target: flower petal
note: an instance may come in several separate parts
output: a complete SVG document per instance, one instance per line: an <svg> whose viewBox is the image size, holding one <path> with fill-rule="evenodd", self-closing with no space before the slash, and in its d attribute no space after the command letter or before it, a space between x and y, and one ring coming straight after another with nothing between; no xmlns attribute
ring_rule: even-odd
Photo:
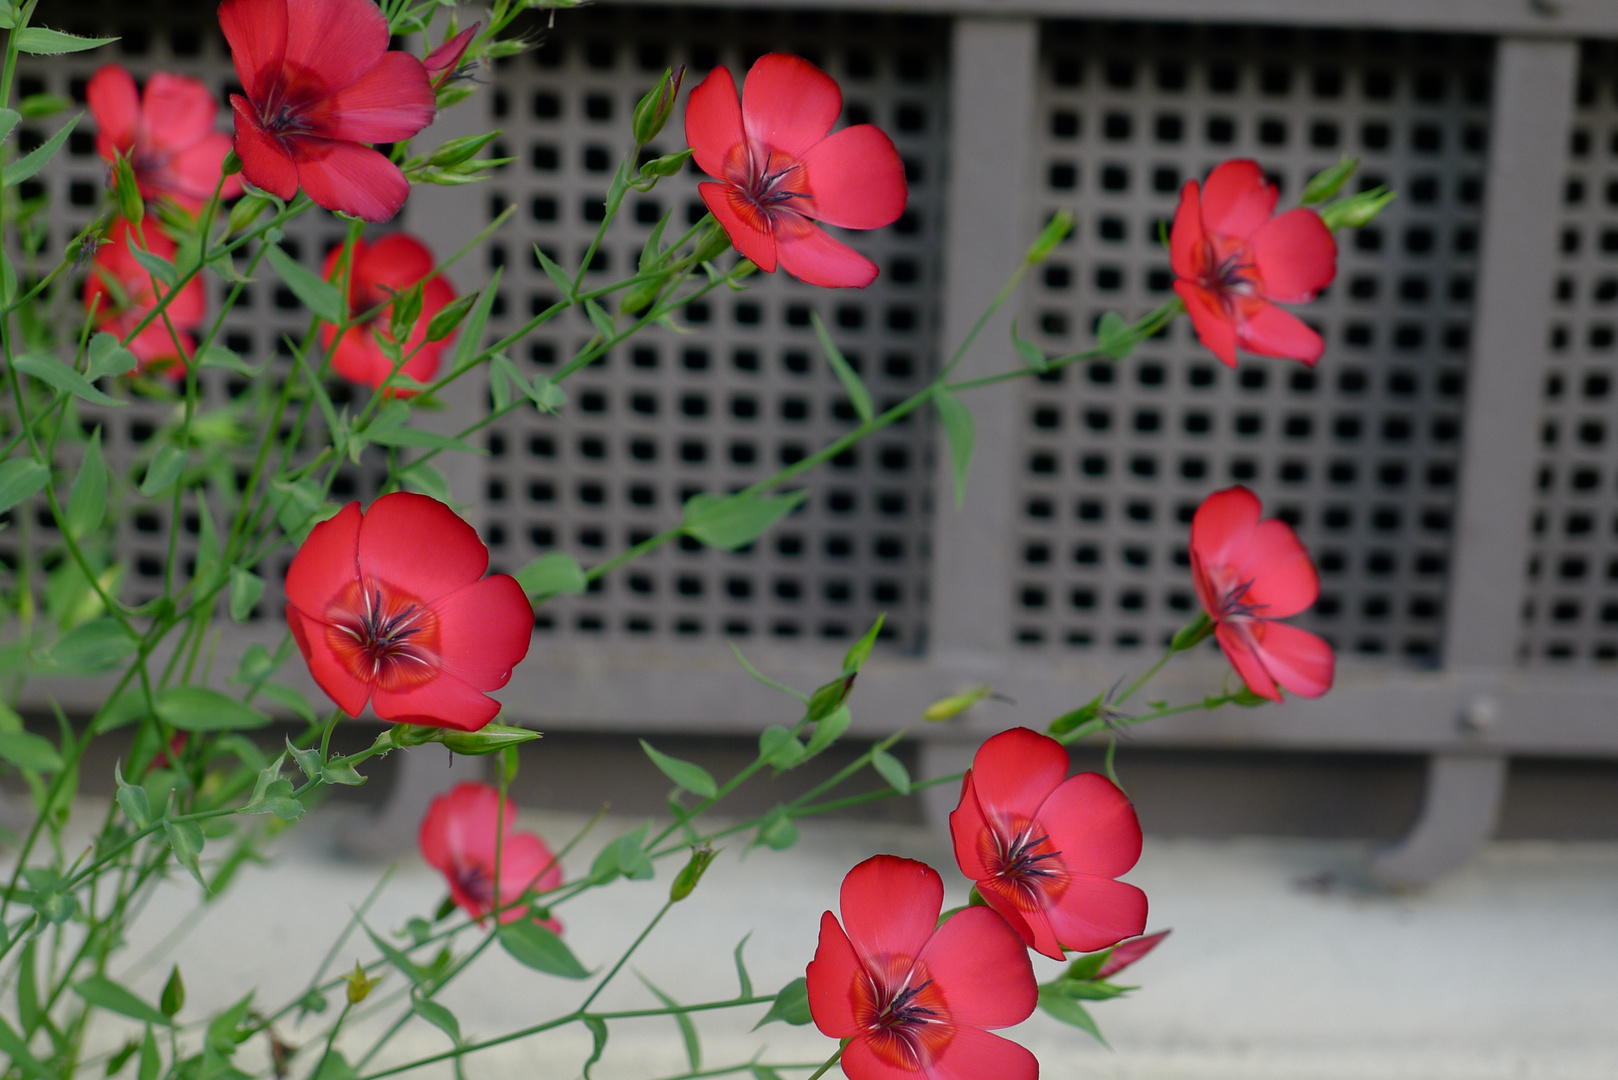
<svg viewBox="0 0 1618 1080"><path fill-rule="evenodd" d="M926 864L889 855L877 855L855 866L844 879L839 893L842 922L857 954L865 962L917 957L931 936L942 908L943 888L939 874Z"/></svg>
<svg viewBox="0 0 1618 1080"><path fill-rule="evenodd" d="M286 61L288 67L302 68L320 80L329 94L356 82L378 64L387 50L389 33L386 19L373 0L287 0Z"/></svg>
<svg viewBox="0 0 1618 1080"><path fill-rule="evenodd" d="M919 956L947 1002L951 1019L955 1024L994 1028L1018 1024L1032 1014L1037 1002L1037 988L1025 945L1000 916L984 907L970 907L951 916L934 934Z"/></svg>
<svg viewBox="0 0 1618 1080"><path fill-rule="evenodd" d="M509 681L513 669L528 653L534 629L533 607L518 582L506 575L496 573L431 603L438 618L440 659L444 670L479 690L500 689Z"/></svg>
<svg viewBox="0 0 1618 1080"><path fill-rule="evenodd" d="M427 496L397 491L375 500L366 512L357 539L357 560L360 574L403 590L428 605L479 580L488 566L488 551L474 528L444 504Z"/></svg>
<svg viewBox="0 0 1618 1080"><path fill-rule="evenodd" d="M163 178L167 194L190 210L200 209L212 193L222 173L224 160L231 149L231 138L220 133L213 133L173 155ZM221 200L229 200L242 194L240 174L226 177L220 192Z"/></svg>
<svg viewBox="0 0 1618 1080"><path fill-rule="evenodd" d="M497 830L509 834L516 821L517 807L511 799L506 799L503 813L498 789L486 783L464 781L434 800L430 814L443 805L445 846L452 862L481 861L492 864L495 855ZM505 825L500 829L502 818Z"/></svg>
<svg viewBox="0 0 1618 1080"><path fill-rule="evenodd" d="M153 147L172 152L187 148L215 133L216 102L207 86L197 79L165 72L156 72L147 80L142 97L142 120L148 140Z"/></svg>
<svg viewBox="0 0 1618 1080"><path fill-rule="evenodd" d="M879 275L877 265L845 244L833 238L822 229L800 218L790 223L778 222L776 230L777 252L781 268L807 284L828 288L865 288Z"/></svg>
<svg viewBox="0 0 1618 1080"><path fill-rule="evenodd" d="M436 265L433 254L419 239L407 233L396 232L383 237L356 259L356 277L367 288L378 287L402 292L428 276Z"/></svg>
<svg viewBox="0 0 1618 1080"><path fill-rule="evenodd" d="M1026 728L1014 728L993 736L983 743L974 756L971 776L979 804L990 821L1013 826L1034 819L1046 799L1067 779L1070 763L1067 749L1051 738Z"/></svg>
<svg viewBox="0 0 1618 1080"><path fill-rule="evenodd" d="M434 87L440 86L451 77L460 66L461 60L475 34L481 26L481 22L476 22L445 41L429 53L423 60L423 65Z"/></svg>
<svg viewBox="0 0 1618 1080"><path fill-rule="evenodd" d="M1060 860L1070 873L1117 877L1132 868L1138 860L1142 849L1142 834L1135 809L1121 790L1104 776L1094 773L1084 773L1066 780L1045 801L1036 816L1055 848L1061 852Z"/></svg>
<svg viewBox="0 0 1618 1080"><path fill-rule="evenodd" d="M1265 295L1272 300L1291 303L1309 301L1335 277L1337 248L1332 234L1315 211L1307 208L1295 208L1273 218L1254 233L1249 242Z"/></svg>
<svg viewBox="0 0 1618 1080"><path fill-rule="evenodd" d="M981 1080L991 1077L995 1080L1038 1080L1039 1066L1037 1059L1028 1049L1013 1041L978 1028L965 1027L957 1029L948 1045L927 1070L927 1080Z"/></svg>
<svg viewBox="0 0 1618 1080"><path fill-rule="evenodd" d="M359 580L358 548L362 517L358 502L351 502L330 519L315 525L298 550L287 572L284 589L289 603L314 619L323 619L334 602Z"/></svg>
<svg viewBox="0 0 1618 1080"><path fill-rule="evenodd" d="M728 184L704 182L698 185L699 194L739 251L766 273L773 273L777 265L777 242L773 231L751 203L744 199L737 189Z"/></svg>
<svg viewBox="0 0 1618 1080"><path fill-rule="evenodd" d="M1216 639L1226 657L1249 690L1261 697L1277 702L1282 701L1282 696L1275 682L1262 661L1252 640L1252 620L1242 620L1240 625L1230 622L1221 622L1216 629Z"/></svg>
<svg viewBox="0 0 1618 1080"><path fill-rule="evenodd" d="M231 95L235 124L234 150L242 162L242 176L251 183L285 200L291 200L297 193L299 180L297 167L284 145L260 126L251 104L240 95Z"/></svg>
<svg viewBox="0 0 1618 1080"><path fill-rule="evenodd" d="M109 64L97 69L86 87L87 102L97 127L99 144L103 146L102 155L110 159L111 155L106 153L106 148L128 149L134 144L140 117L140 102L134 79L127 70L117 64Z"/></svg>
<svg viewBox="0 0 1618 1080"><path fill-rule="evenodd" d="M1216 297L1211 291L1179 278L1172 286L1185 305L1195 331L1201 343L1211 351L1228 366L1234 368L1236 364L1237 329L1233 318L1224 312Z"/></svg>
<svg viewBox="0 0 1618 1080"><path fill-rule="evenodd" d="M741 108L732 77L725 67L716 67L690 94L686 103L685 120L686 140L700 169L716 179L725 179L727 175L726 165L734 151L745 142Z"/></svg>
<svg viewBox="0 0 1618 1080"><path fill-rule="evenodd" d="M890 138L874 125L861 124L838 131L808 149L800 160L811 199L798 208L807 216L842 228L875 229L891 224L905 211L908 193L903 164Z"/></svg>
<svg viewBox="0 0 1618 1080"><path fill-rule="evenodd" d="M542 881L553 878L559 883L561 875L560 866L552 852L539 836L526 832L508 832L503 841L500 863L500 895L503 902L515 900L530 888L543 889ZM513 805L508 798L508 807Z"/></svg>
<svg viewBox="0 0 1618 1080"><path fill-rule="evenodd" d="M1246 238L1270 220L1279 196L1278 189L1269 184L1257 163L1246 158L1223 162L1211 172L1203 185L1201 199L1201 215L1204 228L1207 232L1237 238Z"/></svg>
<svg viewBox="0 0 1618 1080"><path fill-rule="evenodd" d="M391 142L409 139L433 122L436 111L435 98L425 69L420 60L400 50L385 53L376 65L351 84L335 92L307 112L310 134L326 138L359 142Z"/></svg>
<svg viewBox="0 0 1618 1080"><path fill-rule="evenodd" d="M127 346L140 362L139 368L143 371L154 370L171 361L183 361L173 367L172 374L178 376L184 369L184 364L195 351L195 341L191 334L178 329L172 335L162 320L158 319L149 324L128 342Z"/></svg>
<svg viewBox="0 0 1618 1080"><path fill-rule="evenodd" d="M374 223L388 221L398 213L409 195L409 185L399 168L378 151L351 142L299 136L287 140L296 162L297 180L312 200L326 209L348 213Z"/></svg>
<svg viewBox="0 0 1618 1080"><path fill-rule="evenodd" d="M1096 979L1105 979L1137 962L1149 953L1167 937L1171 931L1166 930L1150 935L1126 940L1117 945L1096 973Z"/></svg>
<svg viewBox="0 0 1618 1080"><path fill-rule="evenodd" d="M382 351L369 324L350 327L334 348L331 341L336 329L328 324L321 327L323 345L331 359L332 366L338 375L352 382L374 388L379 387L392 370L392 363Z"/></svg>
<svg viewBox="0 0 1618 1080"><path fill-rule="evenodd" d="M380 718L387 721L448 728L465 731L477 731L495 718L501 707L498 702L450 675L441 672L436 677L414 686L403 686L390 690L377 685L372 695L372 708Z"/></svg>
<svg viewBox="0 0 1618 1080"><path fill-rule="evenodd" d="M980 880L989 876L990 871L982 856L982 839L989 830L989 825L975 792L973 770L968 770L963 779L961 793L957 808L949 816L950 831L958 865L964 875L973 880Z"/></svg>
<svg viewBox="0 0 1618 1080"><path fill-rule="evenodd" d="M808 964L806 974L809 1005L817 1028L828 1037L841 1038L855 1035L859 1029L855 1009L857 997L863 989L865 977L862 966L848 938L832 912L826 911L822 916L818 946L813 960Z"/></svg>
<svg viewBox="0 0 1618 1080"><path fill-rule="evenodd" d="M1261 660L1269 673L1285 690L1302 697L1313 698L1320 697L1330 689L1334 678L1335 658L1331 646L1317 635L1286 623L1265 622L1255 634Z"/></svg>
<svg viewBox="0 0 1618 1080"><path fill-rule="evenodd" d="M1221 567L1237 563L1249 548L1261 514L1261 503L1257 496L1244 486L1239 485L1211 493L1205 498L1193 517L1190 534L1190 546L1193 553L1209 566Z"/></svg>
<svg viewBox="0 0 1618 1080"><path fill-rule="evenodd" d="M450 824L452 809L451 796L462 787L469 785L459 785L449 793L441 794L432 799L418 829L418 848L423 858L428 864L441 872L447 873L453 866L453 854L450 844L451 829Z"/></svg>
<svg viewBox="0 0 1618 1080"><path fill-rule="evenodd" d="M1207 270L1207 250L1200 206L1200 189L1196 180L1188 180L1183 186L1170 233L1171 267L1179 278L1195 281Z"/></svg>
<svg viewBox="0 0 1618 1080"><path fill-rule="evenodd" d="M263 101L281 72L288 47L288 0L223 0L218 11L220 25L229 45L235 70L248 98L254 101ZM238 112L238 137L241 129Z"/></svg>
<svg viewBox="0 0 1618 1080"><path fill-rule="evenodd" d="M855 1036L844 1051L839 1065L848 1080L918 1080L926 1075L890 1061L873 1049L867 1037L862 1033L849 1032Z"/></svg>
<svg viewBox="0 0 1618 1080"><path fill-rule="evenodd" d="M842 96L835 80L807 61L791 54L773 53L758 58L747 73L742 92L742 118L748 138L758 147L783 152L794 158L802 158L809 149L826 137L842 108Z"/></svg>
<svg viewBox="0 0 1618 1080"><path fill-rule="evenodd" d="M1318 333L1290 313L1271 303L1261 301L1244 305L1243 316L1237 328L1237 338L1242 348L1257 354L1299 360L1312 366L1324 353L1324 343Z"/></svg>
<svg viewBox="0 0 1618 1080"><path fill-rule="evenodd" d="M326 640L328 625L305 615L289 603L286 613L289 626L315 681L340 709L351 717L359 717L371 693L371 686L355 677L337 657Z"/></svg>
<svg viewBox="0 0 1618 1080"><path fill-rule="evenodd" d="M1236 579L1251 582L1244 601L1259 608L1257 613L1267 619L1285 618L1305 610L1315 602L1320 590L1318 573L1307 551L1289 525L1277 519L1266 519L1256 524L1244 551L1236 553L1230 565Z"/></svg>
<svg viewBox="0 0 1618 1080"><path fill-rule="evenodd" d="M1078 875L1070 879L1058 902L1047 911L1057 938L1070 950L1089 952L1108 947L1126 938L1139 935L1145 927L1148 907L1146 895L1136 886L1101 876Z"/></svg>

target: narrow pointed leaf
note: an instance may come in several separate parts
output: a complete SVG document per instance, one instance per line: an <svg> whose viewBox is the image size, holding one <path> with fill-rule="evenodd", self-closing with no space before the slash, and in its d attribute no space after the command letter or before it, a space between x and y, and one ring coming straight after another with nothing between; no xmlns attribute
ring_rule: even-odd
<svg viewBox="0 0 1618 1080"><path fill-rule="evenodd" d="M196 686L176 686L163 691L157 699L157 711L162 720L179 729L194 732L251 729L262 727L272 722L268 715L218 691Z"/></svg>
<svg viewBox="0 0 1618 1080"><path fill-rule="evenodd" d="M764 1017L758 1023L753 1030L768 1023L779 1020L795 1026L802 1026L811 1022L812 1018L809 1005L806 979L801 977L787 984L778 994Z"/></svg>
<svg viewBox="0 0 1618 1080"><path fill-rule="evenodd" d="M646 740L642 739L640 744L647 755L658 768L678 786L705 799L711 799L717 796L717 786L711 774L701 766L675 758L655 750Z"/></svg>
<svg viewBox="0 0 1618 1080"><path fill-rule="evenodd" d="M147 468L139 489L142 495L152 497L162 494L172 487L183 471L187 458L185 451L178 446L166 445L160 448Z"/></svg>
<svg viewBox="0 0 1618 1080"><path fill-rule="evenodd" d="M312 313L329 323L336 324L342 321L343 303L337 287L308 270L277 246L272 244L266 250L267 259L284 284Z"/></svg>
<svg viewBox="0 0 1618 1080"><path fill-rule="evenodd" d="M76 115L39 147L5 168L0 175L0 186L9 188L36 175L58 152L82 117L81 113ZM24 34L34 32L35 28L29 28Z"/></svg>
<svg viewBox="0 0 1618 1080"><path fill-rule="evenodd" d="M41 353L25 353L14 360L16 369L74 396L98 405L118 407L127 404L103 393L76 371L53 356Z"/></svg>
<svg viewBox="0 0 1618 1080"><path fill-rule="evenodd" d="M872 753L872 764L877 773L901 794L908 795L911 789L911 780L907 769L901 761L885 750L877 749Z"/></svg>
<svg viewBox="0 0 1618 1080"><path fill-rule="evenodd" d="M48 740L40 736L21 731L11 732L0 732L0 758L5 760L20 768L44 772L56 772L62 768L63 762L55 746Z"/></svg>
<svg viewBox="0 0 1618 1080"><path fill-rule="evenodd" d="M126 374L138 368L138 360L132 352L123 346L116 335L106 332L98 332L91 338L88 350L87 378L92 380L108 375Z"/></svg>
<svg viewBox="0 0 1618 1080"><path fill-rule="evenodd" d="M7 510L43 489L50 479L50 468L31 459L15 458L0 464L0 511Z"/></svg>
<svg viewBox="0 0 1618 1080"><path fill-rule="evenodd" d="M933 396L945 434L950 455L957 510L964 504L966 481L975 445L975 424L969 409L955 396L940 386Z"/></svg>
<svg viewBox="0 0 1618 1080"><path fill-rule="evenodd" d="M732 551L754 541L772 525L795 509L807 498L808 491L802 490L782 495L720 496L697 494L687 501L684 510L684 528L687 533L709 546Z"/></svg>
<svg viewBox="0 0 1618 1080"><path fill-rule="evenodd" d="M575 595L584 593L588 586L588 581L582 568L572 555L561 552L552 552L535 559L516 572L515 579L529 596Z"/></svg>
<svg viewBox="0 0 1618 1080"><path fill-rule="evenodd" d="M265 587L265 581L257 574L238 566L233 566L230 571L229 608L232 619L239 623L246 622L262 595Z"/></svg>
<svg viewBox="0 0 1618 1080"><path fill-rule="evenodd" d="M449 1036L455 1044L459 1045L461 1041L461 1034L458 1021L449 1009L435 1001L429 999L413 998L411 1005L413 1012Z"/></svg>
<svg viewBox="0 0 1618 1080"><path fill-rule="evenodd" d="M583 979L590 975L559 936L547 928L529 920L520 920L502 925L497 932L502 946L511 956L526 966L545 973L572 979Z"/></svg>
<svg viewBox="0 0 1618 1080"><path fill-rule="evenodd" d="M503 267L498 267L479 296L456 339L451 370L457 370L470 363L481 351L482 340L503 275Z"/></svg>
<svg viewBox="0 0 1618 1080"><path fill-rule="evenodd" d="M869 423L874 415L874 408L869 392L858 375L832 340L819 316L816 312L811 317L815 333L826 356L862 422Z"/></svg>
<svg viewBox="0 0 1618 1080"><path fill-rule="evenodd" d="M43 27L26 27L17 33L17 46L20 51L34 55L55 55L92 50L119 40L117 37L83 37Z"/></svg>
<svg viewBox="0 0 1618 1080"><path fill-rule="evenodd" d="M561 290L564 300L572 302L574 298L573 283L569 275L556 263L549 257L539 245L535 243L534 250L536 259L551 281Z"/></svg>
<svg viewBox="0 0 1618 1080"><path fill-rule="evenodd" d="M74 537L81 537L92 530L100 527L105 517L107 486L107 475L101 448L101 433L97 428L87 444L79 472L70 494L66 515L68 529Z"/></svg>

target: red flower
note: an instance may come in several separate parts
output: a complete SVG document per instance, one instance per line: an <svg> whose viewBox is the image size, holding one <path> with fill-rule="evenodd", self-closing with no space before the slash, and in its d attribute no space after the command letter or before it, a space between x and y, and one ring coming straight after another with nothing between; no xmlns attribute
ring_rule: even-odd
<svg viewBox="0 0 1618 1080"><path fill-rule="evenodd" d="M1200 341L1229 366L1236 366L1236 347L1261 355L1294 358L1311 365L1319 359L1325 346L1317 333L1275 304L1308 302L1335 278L1336 245L1330 231L1315 211L1299 207L1272 218L1279 193L1251 160L1232 160L1215 167L1201 190L1194 179L1183 187L1171 235L1171 262L1178 279L1173 287L1184 302Z"/></svg>
<svg viewBox="0 0 1618 1080"><path fill-rule="evenodd" d="M121 153L129 157L141 196L149 199L165 195L194 214L208 201L220 179L224 160L231 147L230 137L215 130L217 104L204 84L196 79L160 71L147 79L144 94L138 94L133 76L121 66L109 64L98 69L87 86L87 100L98 128L97 151L110 162ZM234 176L226 178L220 195L227 200L241 193L240 179Z"/></svg>
<svg viewBox="0 0 1618 1080"><path fill-rule="evenodd" d="M1140 933L1146 921L1147 897L1138 887L1113 880L1134 866L1141 852L1142 834L1133 808L1121 791L1103 776L1088 772L1068 779L1069 758L1066 749L1053 739L1022 727L997 734L983 743L963 781L960 803L949 819L960 870L976 882L979 893L1037 952L1061 960L1065 950L1094 951Z"/></svg>
<svg viewBox="0 0 1618 1080"><path fill-rule="evenodd" d="M96 251L82 297L87 312L94 305L96 329L125 338L169 290L155 282L150 272L138 263L130 249L131 236L138 236L126 220L117 219ZM128 345L143 371L162 371L177 378L196 346L191 332L205 320L206 296L201 278L192 278L164 310L175 331L171 333L162 315L152 320ZM144 226L145 250L172 261L177 245L152 222Z"/></svg>
<svg viewBox="0 0 1618 1080"><path fill-rule="evenodd" d="M774 272L777 264L806 283L826 287L865 287L878 273L876 265L816 226L817 221L846 228L873 229L893 223L905 209L907 190L903 167L891 140L876 127L862 123L828 135L843 105L837 83L806 60L783 54L768 54L756 61L748 74L740 106L729 70L719 66L689 95L685 132L698 166L723 183L702 183L699 193L737 248L764 272Z"/></svg>
<svg viewBox="0 0 1618 1080"><path fill-rule="evenodd" d="M456 76L464 54L481 23L476 23L442 43L422 60L432 88L436 91Z"/></svg>
<svg viewBox="0 0 1618 1080"><path fill-rule="evenodd" d="M828 910L822 917L818 949L807 969L808 998L814 1020L821 1033L848 1041L840 1063L849 1080L982 1080L1038 1080L1038 1062L1026 1048L986 1031L1019 1023L1033 1013L1038 993L1028 955L1017 935L993 911L977 906L959 912L937 927L944 891L938 874L923 863L881 854L853 867L841 885L840 902L843 924Z"/></svg>
<svg viewBox="0 0 1618 1080"><path fill-rule="evenodd" d="M512 832L518 810L508 796L501 814L499 790L487 784L466 782L433 799L419 829L418 844L424 860L446 876L453 900L473 917L481 919L496 907L495 876L497 836L499 847L499 905L505 908L498 917L502 924L527 917L527 905L508 907L530 889L544 893L562 884L562 868L541 837L527 832ZM560 934L561 924L552 918L540 924Z"/></svg>
<svg viewBox="0 0 1618 1080"><path fill-rule="evenodd" d="M387 143L409 139L434 120L435 98L421 61L405 52L387 50L389 35L386 18L371 0L223 0L218 13L245 95L231 95L236 122L235 149L247 180L286 200L301 187L320 206L375 222L393 218L408 196L408 184L399 168L365 143Z"/></svg>
<svg viewBox="0 0 1618 1080"><path fill-rule="evenodd" d="M405 292L424 279L421 313L401 350L408 359L401 370L403 374L423 383L437 373L441 354L455 336L432 342L424 341L431 318L457 297L454 287L442 276L429 277L434 268L434 256L417 238L405 233L392 233L370 246L359 240L354 244L349 293L350 312L356 314L384 305L378 313L351 328L334 348L335 327L323 324L320 337L336 371L346 379L376 388L393 372L394 363L383 352L376 335L391 339L391 294ZM337 263L343 250L339 245L327 254L322 271L327 280L341 284ZM407 397L415 392L403 389L390 392Z"/></svg>
<svg viewBox="0 0 1618 1080"><path fill-rule="evenodd" d="M1280 702L1280 687L1304 697L1319 697L1331 687L1334 671L1334 656L1330 645L1316 635L1276 620L1296 614L1311 606L1319 594L1319 578L1308 554L1289 525L1277 519L1260 520L1261 501L1250 490L1238 486L1213 493L1200 505L1191 525L1190 556L1196 590L1207 615L1217 623L1216 638L1228 659L1253 693Z"/></svg>
<svg viewBox="0 0 1618 1080"><path fill-rule="evenodd" d="M1169 929L1154 934L1135 938L1122 942L1115 946L1095 974L1096 980L1104 980L1137 962L1148 954L1169 935Z"/></svg>
<svg viewBox="0 0 1618 1080"><path fill-rule="evenodd" d="M442 503L419 494L393 493L376 500L363 515L355 502L327 521L315 526L293 560L286 579L287 620L316 681L349 716L358 716L369 698L376 715L385 720L466 730L480 730L501 708L485 691L501 688L529 649L533 611L519 584L506 574L484 576L489 554L473 528Z"/></svg>

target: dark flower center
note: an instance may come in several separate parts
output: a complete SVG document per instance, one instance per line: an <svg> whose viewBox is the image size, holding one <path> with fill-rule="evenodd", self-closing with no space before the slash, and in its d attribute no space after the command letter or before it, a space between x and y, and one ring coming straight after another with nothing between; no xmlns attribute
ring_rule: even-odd
<svg viewBox="0 0 1618 1080"><path fill-rule="evenodd" d="M1215 619L1244 618L1263 619L1268 605L1251 601L1247 596L1255 581L1251 579L1228 585L1218 599L1218 610L1214 613Z"/></svg>
<svg viewBox="0 0 1618 1080"><path fill-rule="evenodd" d="M873 1049L890 1063L917 1071L937 1057L953 1038L954 1028L943 995L920 963L913 963L904 968L903 978L895 983L867 970L865 992L858 1019Z"/></svg>
<svg viewBox="0 0 1618 1080"><path fill-rule="evenodd" d="M1209 236L1205 241L1203 268L1197 283L1222 296L1249 296L1258 294L1260 284L1255 260L1247 244L1222 237Z"/></svg>
<svg viewBox="0 0 1618 1080"><path fill-rule="evenodd" d="M423 683L436 675L438 668L437 647L438 631L436 615L415 597L379 584L355 585L348 600L331 611L329 639L356 679L391 689Z"/></svg>
<svg viewBox="0 0 1618 1080"><path fill-rule="evenodd" d="M990 830L993 846L988 862L992 875L1007 887L1013 898L1021 906L1027 908L1039 906L1039 894L1061 889L1065 882L1065 875L1059 859L1061 851L1052 844L1048 835L1032 821L1011 832L1008 838L995 828Z"/></svg>
<svg viewBox="0 0 1618 1080"><path fill-rule="evenodd" d="M480 909L487 910L493 906L494 894L494 886L492 870L480 862L470 862L456 865L454 879L459 889L475 902Z"/></svg>

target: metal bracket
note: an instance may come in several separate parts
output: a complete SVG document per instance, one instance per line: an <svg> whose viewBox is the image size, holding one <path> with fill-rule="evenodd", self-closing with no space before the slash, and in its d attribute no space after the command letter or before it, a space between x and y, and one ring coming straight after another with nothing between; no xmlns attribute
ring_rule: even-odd
<svg viewBox="0 0 1618 1080"><path fill-rule="evenodd" d="M1374 881L1386 887L1399 889L1419 887L1466 863L1493 834L1506 781L1508 760L1503 754L1434 754L1429 760L1427 784L1422 810L1413 830L1402 841L1378 853L1371 861L1370 874Z"/></svg>

